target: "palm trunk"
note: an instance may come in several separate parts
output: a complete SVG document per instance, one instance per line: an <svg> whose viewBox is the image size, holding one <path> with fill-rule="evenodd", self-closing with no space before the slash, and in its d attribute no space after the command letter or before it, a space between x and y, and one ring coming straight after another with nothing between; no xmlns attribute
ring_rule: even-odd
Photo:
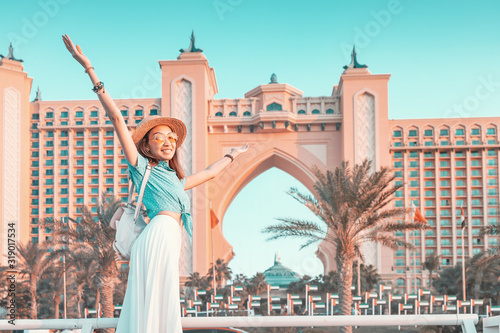
<svg viewBox="0 0 500 333"><path fill-rule="evenodd" d="M60 309L59 311L61 300L61 299L59 295L56 295L55 299L54 297L54 319L59 319L59 315Z"/></svg>
<svg viewBox="0 0 500 333"><path fill-rule="evenodd" d="M100 287L101 291L102 299L103 317L108 318L114 318L114 306L113 302L114 286L114 276L104 275L101 279ZM103 332L112 333L116 331L113 329L107 329Z"/></svg>
<svg viewBox="0 0 500 333"><path fill-rule="evenodd" d="M83 293L83 285L78 285L77 288L77 308L78 318L82 318L82 307L81 309L82 303L82 296L81 296Z"/></svg>
<svg viewBox="0 0 500 333"><path fill-rule="evenodd" d="M95 304L95 308L97 312L96 313L96 317L98 317L97 313L98 313L100 301L101 295L100 291L100 287L97 287L96 292Z"/></svg>
<svg viewBox="0 0 500 333"><path fill-rule="evenodd" d="M351 288L353 281L353 259L343 257L342 259L338 260L338 264L341 284L339 289L340 311L341 315L351 315L352 296L352 292ZM352 333L352 326L340 326L340 333Z"/></svg>
<svg viewBox="0 0 500 333"><path fill-rule="evenodd" d="M37 281L36 277L32 273L30 276L30 284L31 304L31 319L37 319Z"/></svg>

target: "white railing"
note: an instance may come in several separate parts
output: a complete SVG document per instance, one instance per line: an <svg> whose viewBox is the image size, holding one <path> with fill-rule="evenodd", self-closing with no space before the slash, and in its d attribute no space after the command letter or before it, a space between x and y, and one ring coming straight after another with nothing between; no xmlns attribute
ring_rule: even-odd
<svg viewBox="0 0 500 333"><path fill-rule="evenodd" d="M471 333L476 333L475 325L478 321L478 315L472 314L444 314L440 315L383 315L359 316L272 316L206 317L182 317L182 326L187 328L240 327L292 327L313 326L317 327L350 326L420 326L429 325L462 326L462 332ZM91 333L94 329L111 328L116 328L119 318L95 318L93 319L47 319L37 320L21 319L15 320L15 325L10 324L7 320L0 320L0 330L9 330L16 329L20 330L39 329L57 329L61 330L82 329L81 333ZM500 316L484 318L484 333L500 333Z"/></svg>

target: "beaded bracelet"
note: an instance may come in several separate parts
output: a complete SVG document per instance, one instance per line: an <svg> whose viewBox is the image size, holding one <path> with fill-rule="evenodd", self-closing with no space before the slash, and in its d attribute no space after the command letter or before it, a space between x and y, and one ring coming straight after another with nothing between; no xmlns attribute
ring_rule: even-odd
<svg viewBox="0 0 500 333"><path fill-rule="evenodd" d="M226 157L227 157L231 159L231 163L234 159L234 158L231 154L227 154L223 156Z"/></svg>
<svg viewBox="0 0 500 333"><path fill-rule="evenodd" d="M102 88L103 92L105 92L104 87L104 83L100 81L100 82L97 83L92 89L92 91L98 94L99 93Z"/></svg>

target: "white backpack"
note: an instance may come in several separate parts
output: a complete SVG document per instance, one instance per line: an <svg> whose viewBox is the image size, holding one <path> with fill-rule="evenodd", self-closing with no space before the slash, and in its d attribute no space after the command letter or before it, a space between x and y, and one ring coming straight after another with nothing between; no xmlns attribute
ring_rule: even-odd
<svg viewBox="0 0 500 333"><path fill-rule="evenodd" d="M130 181L128 201L125 205L117 209L110 222L110 227L116 230L115 239L113 243L113 247L117 254L120 260L129 260L132 248L136 240L147 225L141 209L144 192L152 166L148 165L142 182L137 205L133 204L132 199L134 191L134 185Z"/></svg>

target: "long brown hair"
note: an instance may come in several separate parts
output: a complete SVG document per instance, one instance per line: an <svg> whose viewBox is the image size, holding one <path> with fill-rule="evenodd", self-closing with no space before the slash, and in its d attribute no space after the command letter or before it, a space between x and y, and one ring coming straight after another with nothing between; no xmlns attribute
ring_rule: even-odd
<svg viewBox="0 0 500 333"><path fill-rule="evenodd" d="M139 142L138 147L138 151L142 156L146 158L151 165L156 166L161 162L153 156L147 147L149 139L149 134L151 130L150 129L143 137ZM176 149L172 158L168 163L169 167L175 171L177 176L179 180L182 180L185 176L180 166L177 156L177 145Z"/></svg>

